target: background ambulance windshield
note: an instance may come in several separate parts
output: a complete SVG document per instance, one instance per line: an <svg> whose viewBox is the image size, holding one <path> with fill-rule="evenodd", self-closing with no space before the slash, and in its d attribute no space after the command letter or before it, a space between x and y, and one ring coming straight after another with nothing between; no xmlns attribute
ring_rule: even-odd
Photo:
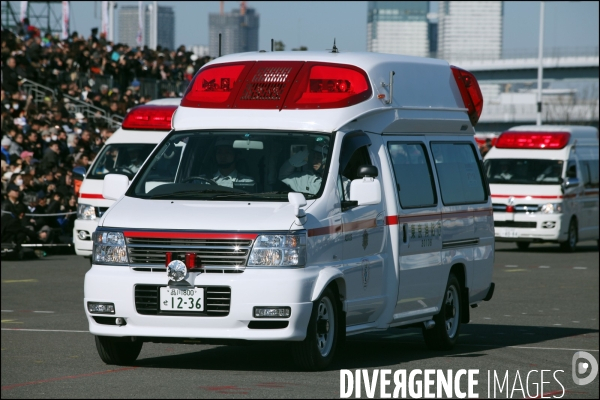
<svg viewBox="0 0 600 400"><path fill-rule="evenodd" d="M269 201L287 201L287 192L302 192L307 199L319 197L324 186L330 158L330 135L269 131L228 131L222 132L198 131L174 134L160 146L133 183L127 195L140 198L222 200L255 199Z"/></svg>
<svg viewBox="0 0 600 400"><path fill-rule="evenodd" d="M562 183L562 175L564 162L560 160L526 159L487 159L484 163L489 183L494 184L531 184L554 185Z"/></svg>
<svg viewBox="0 0 600 400"><path fill-rule="evenodd" d="M109 173L115 173L127 175L131 179L132 179L154 148L156 144L124 143L118 144L110 144L105 146L97 157L91 169L91 173L86 177L90 179L104 179L105 175Z"/></svg>

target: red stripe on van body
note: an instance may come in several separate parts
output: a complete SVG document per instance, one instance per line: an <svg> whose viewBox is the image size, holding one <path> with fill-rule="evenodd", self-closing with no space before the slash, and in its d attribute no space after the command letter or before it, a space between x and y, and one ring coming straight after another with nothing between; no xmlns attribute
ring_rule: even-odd
<svg viewBox="0 0 600 400"><path fill-rule="evenodd" d="M542 199L560 199L564 197L561 195L493 195L490 197L497 198L508 198L512 197L517 198L523 198Z"/></svg>
<svg viewBox="0 0 600 400"><path fill-rule="evenodd" d="M123 233L125 237L132 238L156 238L179 239L248 239L253 240L257 238L258 234L230 233L209 233L187 232L172 232L150 231L124 231Z"/></svg>
<svg viewBox="0 0 600 400"><path fill-rule="evenodd" d="M84 193L80 193L79 196L81 198L100 199L104 199L104 197L102 194Z"/></svg>

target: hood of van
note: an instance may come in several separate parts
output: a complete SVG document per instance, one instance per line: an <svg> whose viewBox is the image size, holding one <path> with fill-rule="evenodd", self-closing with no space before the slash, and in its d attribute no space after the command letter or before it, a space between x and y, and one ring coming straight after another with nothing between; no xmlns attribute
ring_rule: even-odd
<svg viewBox="0 0 600 400"><path fill-rule="evenodd" d="M293 206L288 202L257 202L166 200L155 200L124 197L111 207L100 222L101 226L130 229L173 230L215 231L231 232L287 231L295 219Z"/></svg>
<svg viewBox="0 0 600 400"><path fill-rule="evenodd" d="M490 184L490 189L493 203L502 204L508 204L512 198L512 204L540 204L546 202L553 202L562 200L563 196L560 185L521 185L499 184Z"/></svg>

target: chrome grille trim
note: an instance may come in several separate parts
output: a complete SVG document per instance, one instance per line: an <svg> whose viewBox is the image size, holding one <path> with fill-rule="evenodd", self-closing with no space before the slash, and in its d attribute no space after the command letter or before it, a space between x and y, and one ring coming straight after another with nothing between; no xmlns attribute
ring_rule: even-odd
<svg viewBox="0 0 600 400"><path fill-rule="evenodd" d="M137 268L142 267L164 267L166 252L173 252L173 259L185 260L185 253L196 252L197 262L197 268L209 270L242 272L245 268L254 240L244 239L172 239L150 238L126 238L127 248L131 267Z"/></svg>

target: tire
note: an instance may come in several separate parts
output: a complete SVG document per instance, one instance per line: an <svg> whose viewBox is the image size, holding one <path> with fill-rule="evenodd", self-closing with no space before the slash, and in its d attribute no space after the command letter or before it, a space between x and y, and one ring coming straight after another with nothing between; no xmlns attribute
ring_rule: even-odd
<svg viewBox="0 0 600 400"><path fill-rule="evenodd" d="M560 243L560 247L562 251L567 252L574 252L578 240L577 229L577 223L575 219L571 219L568 232L568 237L566 241Z"/></svg>
<svg viewBox="0 0 600 400"><path fill-rule="evenodd" d="M312 371L322 370L329 366L333 359L337 348L340 334L340 312L339 301L330 288L326 288L322 295L314 302L306 337L302 342L298 342L292 343L292 353L295 364L302 369Z"/></svg>
<svg viewBox="0 0 600 400"><path fill-rule="evenodd" d="M435 323L434 327L430 329L423 328L423 334L427 347L432 350L451 350L455 345L460 333L462 307L461 306L461 287L458 280L455 275L451 273L445 290L441 310L433 319Z"/></svg>
<svg viewBox="0 0 600 400"><path fill-rule="evenodd" d="M518 249L522 251L526 251L529 247L530 246L530 242L516 242Z"/></svg>
<svg viewBox="0 0 600 400"><path fill-rule="evenodd" d="M102 336L95 336L96 347L100 357L106 364L113 365L130 365L136 360L140 353L143 345L143 341L131 341L124 338L118 338Z"/></svg>

